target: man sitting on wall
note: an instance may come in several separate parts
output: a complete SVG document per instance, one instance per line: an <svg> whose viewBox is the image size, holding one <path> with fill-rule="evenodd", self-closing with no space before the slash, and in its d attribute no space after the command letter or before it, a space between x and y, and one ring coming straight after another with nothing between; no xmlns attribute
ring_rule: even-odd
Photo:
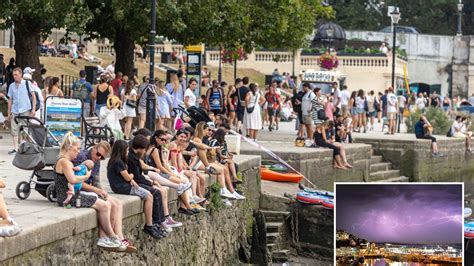
<svg viewBox="0 0 474 266"><path fill-rule="evenodd" d="M432 142L432 155L435 156L441 156L443 155L439 153L437 145L436 139L432 134L432 127L425 115L421 115L420 119L419 120L415 125L415 134L417 139L430 139Z"/></svg>

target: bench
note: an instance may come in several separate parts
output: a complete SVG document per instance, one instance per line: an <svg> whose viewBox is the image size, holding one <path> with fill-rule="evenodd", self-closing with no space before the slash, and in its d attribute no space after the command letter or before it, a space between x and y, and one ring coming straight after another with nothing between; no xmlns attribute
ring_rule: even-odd
<svg viewBox="0 0 474 266"><path fill-rule="evenodd" d="M112 131L107 125L103 126L100 126L100 122L99 118L94 116L92 117L83 117L82 121L83 121L84 142L85 150L93 146L101 141L106 141L110 143L114 143L114 136Z"/></svg>

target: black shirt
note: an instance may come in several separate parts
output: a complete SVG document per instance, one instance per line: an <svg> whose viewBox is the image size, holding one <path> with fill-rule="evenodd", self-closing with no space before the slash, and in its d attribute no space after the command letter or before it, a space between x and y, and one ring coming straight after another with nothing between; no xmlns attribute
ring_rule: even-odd
<svg viewBox="0 0 474 266"><path fill-rule="evenodd" d="M131 186L129 182L125 180L121 174L122 171L127 170L127 168L125 164L122 160L115 160L110 162L107 168L107 177L109 181L109 183L113 192L119 194L126 194L126 195L130 194Z"/></svg>
<svg viewBox="0 0 474 266"><path fill-rule="evenodd" d="M190 142L186 149L184 150L187 151L192 151L193 149L197 151L196 146L192 143ZM193 158L189 155L185 155L183 154L184 161L185 160L188 164L189 165L191 163L192 159Z"/></svg>
<svg viewBox="0 0 474 266"><path fill-rule="evenodd" d="M243 108L241 103L245 102L245 100L246 94L251 90L247 87L245 86L241 86L243 87L238 88L236 93L238 97L236 98L238 98L237 102L237 106L241 107Z"/></svg>
<svg viewBox="0 0 474 266"><path fill-rule="evenodd" d="M209 137L205 136L204 136L202 140L202 143L209 146Z"/></svg>
<svg viewBox="0 0 474 266"><path fill-rule="evenodd" d="M141 173L143 173L140 162L140 159L137 154L135 154L132 148L129 148L128 160L127 164L128 168L128 172L134 175L134 179L137 183L138 184L152 185L149 181L145 179L144 175Z"/></svg>

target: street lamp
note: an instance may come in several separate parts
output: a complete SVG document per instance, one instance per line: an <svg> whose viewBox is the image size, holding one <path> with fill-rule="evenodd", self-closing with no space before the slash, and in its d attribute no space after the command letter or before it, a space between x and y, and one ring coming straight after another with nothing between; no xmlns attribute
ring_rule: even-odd
<svg viewBox="0 0 474 266"><path fill-rule="evenodd" d="M399 11L398 7L395 7L390 14L391 19L393 36L392 55L392 77L391 84L392 88L396 94L395 83L395 72L396 52L396 26L398 23L400 19L401 14ZM399 109L398 111L398 127L397 132L400 133L401 115Z"/></svg>
<svg viewBox="0 0 474 266"><path fill-rule="evenodd" d="M391 13L390 14L391 19L393 36L392 55L392 79L391 84L393 89L395 90L395 70L396 50L396 26L398 23L400 19L401 14L399 11L398 7L395 7Z"/></svg>
<svg viewBox="0 0 474 266"><path fill-rule="evenodd" d="M151 25L149 45L150 51L150 61L149 76L149 80L147 85L145 89L147 93L146 100L146 118L145 127L153 133L155 128L156 112L156 100L155 93L154 70L154 61L155 47L156 25L156 0L152 0L151 17Z"/></svg>
<svg viewBox="0 0 474 266"><path fill-rule="evenodd" d="M462 36L462 12L464 4L463 5L462 0L459 0L459 3L457 4L458 12L458 21L457 32L457 36Z"/></svg>

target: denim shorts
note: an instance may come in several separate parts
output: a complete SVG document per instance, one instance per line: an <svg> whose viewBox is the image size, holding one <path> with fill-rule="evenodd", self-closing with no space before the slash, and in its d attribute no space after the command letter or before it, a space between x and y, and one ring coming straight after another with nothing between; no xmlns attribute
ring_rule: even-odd
<svg viewBox="0 0 474 266"><path fill-rule="evenodd" d="M149 191L139 186L135 187L133 185L130 191L130 195L134 195L138 196L143 200L145 200L148 195L150 194Z"/></svg>

